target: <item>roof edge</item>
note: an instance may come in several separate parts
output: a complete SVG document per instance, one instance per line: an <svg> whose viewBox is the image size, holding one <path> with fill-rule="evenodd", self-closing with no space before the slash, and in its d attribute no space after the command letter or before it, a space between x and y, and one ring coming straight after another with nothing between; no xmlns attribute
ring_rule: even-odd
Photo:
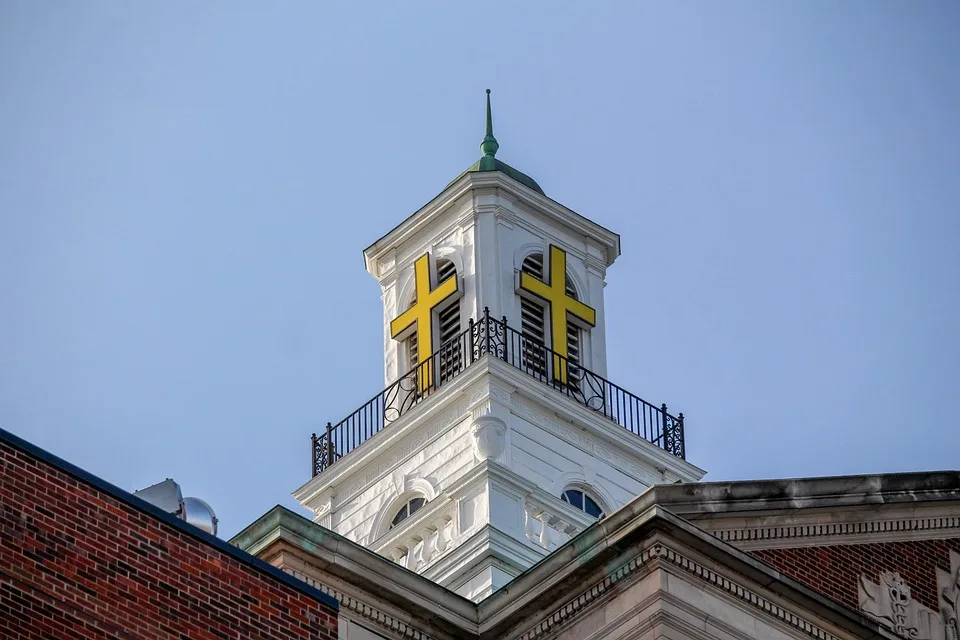
<svg viewBox="0 0 960 640"><path fill-rule="evenodd" d="M682 517L695 517L703 515L769 510L785 510L868 506L960 500L960 471L948 470L944 471L900 473L718 482L681 483L656 487L659 503Z"/></svg>
<svg viewBox="0 0 960 640"><path fill-rule="evenodd" d="M405 587L407 591L416 597L443 607L450 614L445 621L461 631L475 632L477 621L476 606L473 602L438 584L296 513L281 505L276 505L231 539L231 543L256 553L272 544L279 538L292 542L317 559L328 563L326 570L333 574L346 573L365 576L369 580L374 580L381 588L387 582ZM417 604L405 598L409 604Z"/></svg>
<svg viewBox="0 0 960 640"><path fill-rule="evenodd" d="M478 604L482 635L505 632L523 620L522 608L531 606L536 610L543 600L556 601L556 592L569 591L569 585L589 576L618 556L637 548L637 544L660 531L679 543L743 576L762 587L788 597L798 606L838 626L857 633L867 632L869 638L884 638L881 625L847 606L835 601L697 527L658 503L658 490L671 485L656 485L604 520L599 521ZM546 589L536 594L546 584Z"/></svg>

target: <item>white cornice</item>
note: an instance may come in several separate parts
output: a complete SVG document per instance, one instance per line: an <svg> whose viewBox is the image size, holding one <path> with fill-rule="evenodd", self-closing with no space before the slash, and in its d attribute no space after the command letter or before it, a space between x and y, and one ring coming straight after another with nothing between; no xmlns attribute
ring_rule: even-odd
<svg viewBox="0 0 960 640"><path fill-rule="evenodd" d="M634 459L643 461L655 469L668 471L681 479L700 479L706 472L698 467L669 453L665 450L606 418L600 413L582 405L542 383L531 385L529 375L499 360L493 359L489 366L491 374L505 381L528 401L544 407L545 411L556 415L567 423L570 429L586 429L578 425L590 425L590 433L618 451L627 451ZM649 478L637 477L629 471L620 470L645 484L649 484ZM549 425L539 424L541 428L549 429ZM542 387L542 393L533 393L534 388L539 391Z"/></svg>
<svg viewBox="0 0 960 640"><path fill-rule="evenodd" d="M472 384L478 380L487 370L487 361L477 361L454 379L447 383L428 399L417 404L399 418L352 450L342 458L293 492L293 497L303 504L309 504L325 491L337 486L376 458L390 452L392 447L409 434L445 416L445 412L451 407L459 407L457 400L467 403L461 408L467 413L473 403L479 402L480 398L470 399L465 394ZM451 424L438 425L439 431L430 441L440 436ZM340 503L352 496L340 495L336 501ZM405 459L396 460L395 467L401 464ZM453 422L460 422L455 417Z"/></svg>
<svg viewBox="0 0 960 640"><path fill-rule="evenodd" d="M607 267L611 266L620 253L620 236L550 198L534 191L498 172L480 172L466 175L476 188L495 187L541 212L548 214L553 219L560 222L578 234L592 239L600 245L608 249Z"/></svg>
<svg viewBox="0 0 960 640"><path fill-rule="evenodd" d="M649 467L652 472L659 469L682 479L698 479L706 473L694 465L669 453L665 450L529 377L524 373L497 359L485 356L441 389L428 400L417 405L390 425L355 448L335 464L313 478L295 491L292 495L303 504L311 504L325 492L333 490L376 458L390 452L405 437L426 425L435 427L437 432L430 441L440 436L486 397L489 388L483 383L475 386L486 374L490 373L489 394L500 402L506 401L515 410L511 399L498 397L508 387L534 405L543 407L544 418L555 413L566 425L538 424L541 428L555 431L559 429L583 430L603 442L605 446ZM645 484L651 484L650 477L639 477L628 468L621 471ZM348 494L337 495L337 504L351 498L362 487L358 486ZM447 421L446 411L455 408L457 416ZM439 418L451 423L432 425ZM405 458L395 460L394 467L402 464ZM541 387L544 393L533 393ZM530 421L532 416L521 416Z"/></svg>
<svg viewBox="0 0 960 640"><path fill-rule="evenodd" d="M534 191L498 171L466 173L423 207L378 240L364 251L365 262L369 271L384 253L404 243L432 223L469 191L486 188L500 190L507 195L546 215L577 233L592 239L606 249L608 268L620 253L620 242L619 235L591 221L583 216L553 200ZM377 277L382 274L373 274Z"/></svg>
<svg viewBox="0 0 960 640"><path fill-rule="evenodd" d="M465 569L473 565L480 567L496 563L509 567L513 576L522 573L526 568L539 562L547 554L544 550L523 544L514 537L486 523L471 534L452 551L422 571L421 575L452 590L456 589L473 576Z"/></svg>

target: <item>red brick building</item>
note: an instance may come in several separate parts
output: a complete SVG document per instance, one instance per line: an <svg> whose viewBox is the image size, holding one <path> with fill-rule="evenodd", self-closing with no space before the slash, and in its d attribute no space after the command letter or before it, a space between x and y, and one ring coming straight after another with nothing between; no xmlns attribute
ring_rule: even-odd
<svg viewBox="0 0 960 640"><path fill-rule="evenodd" d="M960 538L938 540L921 540L885 543L821 546L798 548L753 550L752 555L789 575L793 576L835 600L855 609L860 605L859 580L861 576L871 577L875 583L882 571L897 573L910 585L913 599L932 610L938 610L940 606L940 595L938 591L938 570L949 569L951 551L960 555Z"/></svg>
<svg viewBox="0 0 960 640"><path fill-rule="evenodd" d="M250 638L332 640L338 636L338 602L309 585L20 439L0 429L0 637L5 639L76 638L211 639Z"/></svg>

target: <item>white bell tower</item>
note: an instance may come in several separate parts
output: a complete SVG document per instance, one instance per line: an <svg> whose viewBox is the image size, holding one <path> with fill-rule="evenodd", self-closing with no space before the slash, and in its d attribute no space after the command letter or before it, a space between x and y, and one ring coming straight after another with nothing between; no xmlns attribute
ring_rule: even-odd
<svg viewBox="0 0 960 640"><path fill-rule="evenodd" d="M620 253L619 236L547 197L533 179L495 158L499 146L494 138L488 90L483 157L454 180L440 194L364 251L366 267L383 288L385 391L313 439L313 478L293 494L313 514L316 522L478 602L589 526L654 484L699 480L704 472L684 460L683 419L607 380L604 299L605 272ZM371 394L358 389L357 401Z"/></svg>

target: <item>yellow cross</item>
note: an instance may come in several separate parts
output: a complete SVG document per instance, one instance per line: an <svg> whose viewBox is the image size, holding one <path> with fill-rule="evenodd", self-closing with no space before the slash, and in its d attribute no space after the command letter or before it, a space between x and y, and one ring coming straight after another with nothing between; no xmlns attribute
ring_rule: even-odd
<svg viewBox="0 0 960 640"><path fill-rule="evenodd" d="M549 306L552 346L554 354L553 378L563 383L567 383L567 373L566 358L568 357L567 328L568 313L593 327L596 323L596 313L594 309L566 294L566 253L558 247L550 244L550 256L547 282L541 281L527 273L521 271L520 287L525 290L545 300Z"/></svg>
<svg viewBox="0 0 960 640"><path fill-rule="evenodd" d="M456 293L458 289L458 277L451 277L434 288L431 287L431 275L429 265L429 252L416 260L414 267L415 273L415 303L391 322L390 328L393 339L416 324L418 365L432 356L432 312L435 307ZM417 376L418 389L422 392L430 388L432 384L432 365L420 366Z"/></svg>

